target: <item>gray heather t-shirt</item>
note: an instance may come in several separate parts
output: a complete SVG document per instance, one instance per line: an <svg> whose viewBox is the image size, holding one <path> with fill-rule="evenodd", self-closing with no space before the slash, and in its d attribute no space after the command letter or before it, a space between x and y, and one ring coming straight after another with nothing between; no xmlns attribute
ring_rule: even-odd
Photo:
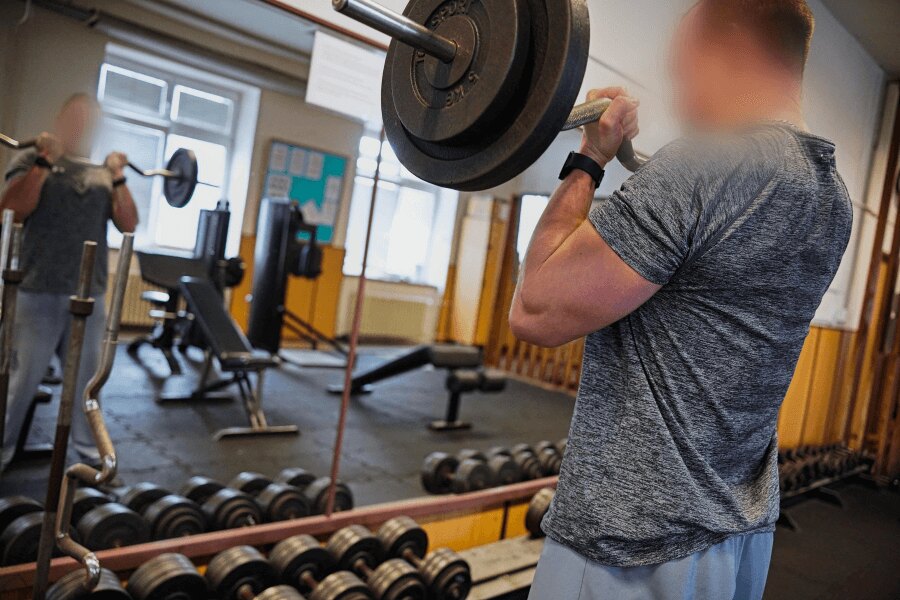
<svg viewBox="0 0 900 600"><path fill-rule="evenodd" d="M76 291L83 241L95 241L98 245L93 276L92 295L105 293L108 266L107 226L112 210L112 176L105 168L87 168L61 158L57 163L58 171L50 174L45 181L36 210L26 219L21 262L25 274L20 290L70 295ZM33 165L36 155L35 151L25 151L13 159L6 173L6 182L25 174Z"/></svg>
<svg viewBox="0 0 900 600"><path fill-rule="evenodd" d="M591 221L607 244L646 280L664 286L654 297L626 318L586 338L582 377L557 493L543 526L548 535L596 562L621 567L658 564L696 553L737 534L772 531L779 512L776 419L813 317L836 272L850 236L853 207L835 166L832 143L781 124L770 124L728 139L681 141L667 147L589 215Z"/></svg>

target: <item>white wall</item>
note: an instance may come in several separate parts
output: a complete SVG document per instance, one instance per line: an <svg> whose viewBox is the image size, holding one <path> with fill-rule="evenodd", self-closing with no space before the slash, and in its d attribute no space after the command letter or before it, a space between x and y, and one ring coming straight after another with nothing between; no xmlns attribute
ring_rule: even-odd
<svg viewBox="0 0 900 600"><path fill-rule="evenodd" d="M836 142L838 167L857 209L854 236L833 286L826 296L816 320L819 325L856 327L857 317L846 310L861 292L860 285L852 286L857 254L869 255L870 249L860 242L867 182L880 114L885 78L884 73L853 36L847 32L818 0L811 0L810 5L817 17L817 27L806 77L804 103L808 123L812 131ZM591 16L591 50L582 96L589 88L623 85L641 99L641 134L635 141L636 149L646 153L653 153L678 135L678 129L668 108L668 84L665 72L668 41L681 15L693 4L692 0L588 0ZM550 193L555 186L560 165L567 152L578 147L578 134L564 133L537 164L518 179L519 191L523 193ZM610 193L629 175L623 168L611 168L600 193Z"/></svg>

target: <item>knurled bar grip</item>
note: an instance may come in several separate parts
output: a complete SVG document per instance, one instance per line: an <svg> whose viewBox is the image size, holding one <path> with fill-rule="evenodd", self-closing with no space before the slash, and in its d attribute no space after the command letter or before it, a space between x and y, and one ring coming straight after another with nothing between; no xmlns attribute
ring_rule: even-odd
<svg viewBox="0 0 900 600"><path fill-rule="evenodd" d="M70 312L72 316L71 331L68 342L63 377L63 382L45 503L45 511L37 560L33 594L34 600L44 600L49 582L50 563L55 542L54 537L54 528L60 496L60 488L63 481L78 375L80 369L87 318L93 313L94 300L90 296L97 246L97 242L84 242L77 289L75 295L70 298Z"/></svg>
<svg viewBox="0 0 900 600"><path fill-rule="evenodd" d="M110 308L106 320L106 329L98 368L85 389L83 400L83 408L100 454L101 471L80 462L68 468L62 481L55 531L57 544L62 552L80 561L85 570L85 579L82 585L84 591L92 591L98 584L101 572L99 560L95 554L72 539L69 534L73 500L79 481L94 485L108 482L115 476L117 465L115 450L102 416L99 394L111 372L115 357L123 305L134 241L133 234L125 234L121 244Z"/></svg>
<svg viewBox="0 0 900 600"><path fill-rule="evenodd" d="M561 130L565 131L571 130L599 120L612 103L612 99L604 98L575 105ZM646 162L646 158L636 153L630 140L623 140L616 155L620 163L633 173Z"/></svg>

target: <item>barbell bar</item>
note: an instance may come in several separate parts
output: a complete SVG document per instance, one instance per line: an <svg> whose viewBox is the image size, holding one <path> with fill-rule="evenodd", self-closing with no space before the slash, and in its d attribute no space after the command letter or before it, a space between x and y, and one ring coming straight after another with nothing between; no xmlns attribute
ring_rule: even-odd
<svg viewBox="0 0 900 600"><path fill-rule="evenodd" d="M142 169L130 161L126 164L131 170L144 177L161 176L164 180L164 195L169 205L175 208L183 208L190 200L196 187L198 179L198 166L196 156L193 151L183 148L178 148L173 154L165 168L149 169ZM0 144L16 150L22 150L35 147L37 143L37 139L32 139L20 141L0 133ZM66 156L67 161L89 168L103 168L101 164L94 163L82 157L72 156Z"/></svg>

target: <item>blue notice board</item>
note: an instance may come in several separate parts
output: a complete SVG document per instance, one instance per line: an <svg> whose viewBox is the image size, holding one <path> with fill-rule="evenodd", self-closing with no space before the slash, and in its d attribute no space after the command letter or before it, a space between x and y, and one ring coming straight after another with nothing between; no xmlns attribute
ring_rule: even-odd
<svg viewBox="0 0 900 600"><path fill-rule="evenodd" d="M276 140L271 143L265 181L264 197L275 199L290 199L299 205L307 223L318 225L318 242L328 245L333 240L335 223L340 210L345 175L348 161L346 157L329 153Z"/></svg>

